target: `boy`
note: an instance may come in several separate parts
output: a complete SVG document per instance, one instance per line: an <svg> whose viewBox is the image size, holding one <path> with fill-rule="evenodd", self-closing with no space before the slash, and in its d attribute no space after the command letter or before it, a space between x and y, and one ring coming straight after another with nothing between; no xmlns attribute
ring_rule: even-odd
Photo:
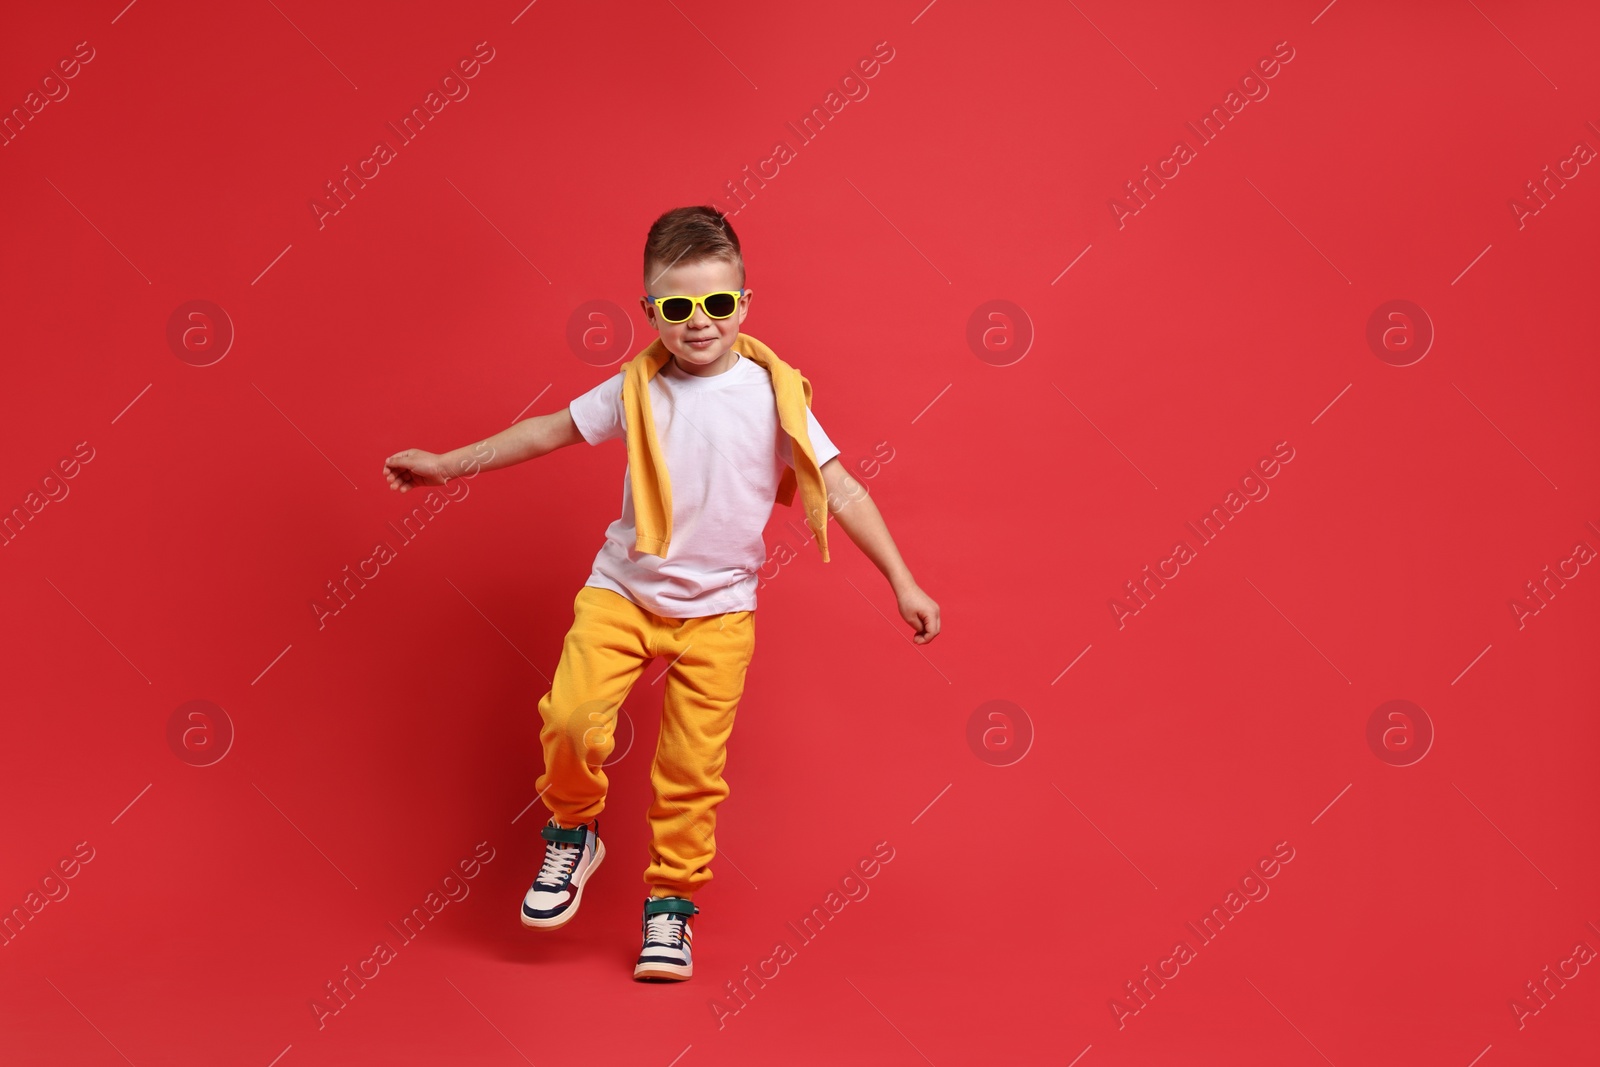
<svg viewBox="0 0 1600 1067"><path fill-rule="evenodd" d="M602 766L613 751L617 712L648 661L666 658L661 736L651 770L650 847L642 949L634 970L635 979L680 981L692 977L692 898L711 877L716 807L728 794L724 753L754 648L755 595L766 554L762 534L775 502L790 503L797 485L803 490L808 520L825 563L829 513L889 580L915 643L925 644L939 634L939 607L915 584L871 498L838 460L839 454L810 410L810 383L759 341L740 332L751 300L738 239L724 215L704 206L674 209L655 220L645 244L643 311L659 337L608 379L573 400L566 410L524 420L476 445L437 455L412 448L387 458L384 472L393 490L438 485L473 468L497 469L574 444L625 437L628 457L621 517L611 524L586 584L579 592L551 689L539 702L545 771L535 784L553 816L543 830L545 860L519 910L526 927L560 928L577 912L583 888L606 854L597 832L609 785Z"/></svg>

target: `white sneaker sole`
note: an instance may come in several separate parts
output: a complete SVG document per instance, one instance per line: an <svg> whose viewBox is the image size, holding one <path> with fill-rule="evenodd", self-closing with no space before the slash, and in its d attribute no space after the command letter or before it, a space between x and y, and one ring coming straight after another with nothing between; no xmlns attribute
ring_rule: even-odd
<svg viewBox="0 0 1600 1067"><path fill-rule="evenodd" d="M583 888L596 869L600 866L605 856L605 847L602 841L597 838L594 858L587 868L574 874L571 884L574 894L569 907L560 915L546 919L529 918L519 904L519 916L524 926L541 929L553 929L561 927L571 920L577 912L581 901Z"/></svg>
<svg viewBox="0 0 1600 1067"><path fill-rule="evenodd" d="M637 964L633 978L642 980L649 979L681 981L692 977L692 964L682 965L658 962Z"/></svg>

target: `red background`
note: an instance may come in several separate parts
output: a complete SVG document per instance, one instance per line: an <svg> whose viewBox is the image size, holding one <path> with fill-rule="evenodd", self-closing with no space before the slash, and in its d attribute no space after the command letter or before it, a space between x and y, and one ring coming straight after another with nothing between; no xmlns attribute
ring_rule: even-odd
<svg viewBox="0 0 1600 1067"><path fill-rule="evenodd" d="M541 1063L1533 1064L1589 1062L1600 1013L1600 973L1565 959L1600 945L1594 649L1600 581L1570 556L1599 544L1593 307L1600 178L1586 165L1521 224L1511 201L1599 134L1593 12L1579 3L1183 4L735 3L181 4L115 1L11 10L0 33L0 102L9 114L85 39L95 56L1 151L6 355L0 507L23 510L0 551L7 660L0 907L59 892L0 947L0 1059L73 1064ZM650 340L637 305L644 231L668 207L733 202L724 186L785 139L795 156L734 215L755 296L747 328L812 378L817 415L875 497L917 581L942 606L943 634L917 647L878 572L834 525L831 564L801 539L799 510L777 511L766 536L797 553L759 591L760 639L731 752L714 882L701 897L696 978L673 987L634 984L657 664L625 704L638 738L617 761L603 829L611 855L573 925L542 934L511 918L541 858L536 705L620 491L623 447L577 448L476 479L403 547L392 531L420 500L387 490L380 461L406 446L445 451L565 404ZM321 227L309 204L482 41L494 51L469 88ZM1110 204L1283 41L1294 54L1216 138L1121 225ZM482 843L494 850L468 888L320 1027L312 1003ZM1135 1014L1111 1006L1281 841L1294 859ZM1374 311L1398 298L1418 306L1436 334L1423 359L1397 367L1366 341ZM176 309L209 300L236 331L225 357L206 366L166 337ZM1187 531L1281 441L1294 455L1210 545ZM894 856L811 944L788 930L882 841ZM894 54L810 144L790 130L882 41ZM1198 555L1121 627L1109 603L1182 538ZM383 538L398 556L320 628L312 603ZM712 1004L783 938L797 954L722 1024ZM568 344L574 313L591 300L626 307L635 336ZM1397 698L1419 706L1434 740L1413 764L1421 723L1370 746L1373 712ZM1511 1003L1547 966L1580 970L1521 1023ZM1520 623L1510 603L1548 566L1579 572ZM169 723L193 699L221 708L190 742L169 740ZM972 317L993 299L1018 307L986 339L969 345ZM80 841L94 858L47 882ZM93 458L51 480L81 441Z"/></svg>

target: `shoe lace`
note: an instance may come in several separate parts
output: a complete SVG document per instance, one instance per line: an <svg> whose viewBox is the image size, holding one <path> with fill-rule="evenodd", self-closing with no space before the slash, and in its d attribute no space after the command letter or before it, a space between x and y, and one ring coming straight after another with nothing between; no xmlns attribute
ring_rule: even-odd
<svg viewBox="0 0 1600 1067"><path fill-rule="evenodd" d="M542 867L536 881L542 884L561 886L575 865L581 850L578 845L553 842L548 842Z"/></svg>
<svg viewBox="0 0 1600 1067"><path fill-rule="evenodd" d="M648 917L646 924L646 941L676 948L680 942L684 926L684 916L672 913L662 913Z"/></svg>

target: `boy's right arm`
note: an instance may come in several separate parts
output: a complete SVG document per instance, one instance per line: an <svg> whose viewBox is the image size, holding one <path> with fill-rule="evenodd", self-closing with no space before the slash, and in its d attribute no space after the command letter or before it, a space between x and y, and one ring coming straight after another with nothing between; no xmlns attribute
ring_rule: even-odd
<svg viewBox="0 0 1600 1067"><path fill-rule="evenodd" d="M418 449L410 449L399 452L385 460L384 471L391 488L404 492L415 485L442 486L447 479L501 468L542 456L561 448L585 441L566 407L559 411L525 419L482 441L438 455Z"/></svg>
<svg viewBox="0 0 1600 1067"><path fill-rule="evenodd" d="M481 442L445 453L441 458L452 477L481 470L494 470L539 457L561 448L585 441L566 407L559 411L523 420Z"/></svg>

